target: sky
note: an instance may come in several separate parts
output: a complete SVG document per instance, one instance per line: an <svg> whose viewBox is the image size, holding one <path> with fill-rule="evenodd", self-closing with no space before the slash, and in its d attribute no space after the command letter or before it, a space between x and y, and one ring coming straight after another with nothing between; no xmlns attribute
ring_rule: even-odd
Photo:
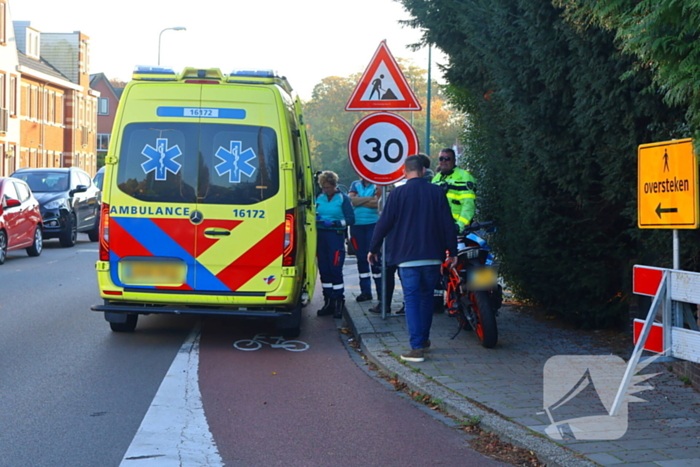
<svg viewBox="0 0 700 467"><path fill-rule="evenodd" d="M86 0L9 0L12 21L30 21L32 27L42 32L65 32L80 31L90 37L91 57L91 73L103 72L108 77L128 81L135 65L157 65L160 37L160 64L180 70L186 66L219 68L225 73L241 68L272 69L285 76L303 100L309 100L315 85L328 76L347 76L364 71L381 41L386 40L393 57L411 59L415 65L428 69L428 48L413 52L406 46L420 41L421 31L398 25L398 20L411 19L400 3L390 0L193 0L117 0L110 2ZM444 62L444 56L433 50L433 79L440 79L436 64ZM172 27L186 27L185 31L160 31Z"/></svg>

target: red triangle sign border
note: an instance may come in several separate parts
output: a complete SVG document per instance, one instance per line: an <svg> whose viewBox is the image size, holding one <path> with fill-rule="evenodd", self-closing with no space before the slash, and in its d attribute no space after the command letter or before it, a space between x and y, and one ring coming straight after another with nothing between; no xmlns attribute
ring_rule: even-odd
<svg viewBox="0 0 700 467"><path fill-rule="evenodd" d="M352 93L345 108L346 111L390 110L395 111L418 111L423 110L421 106L398 65L388 48L386 41L382 41L369 64ZM404 99L370 100L362 100L362 97L370 85L370 81L382 63L384 63Z"/></svg>

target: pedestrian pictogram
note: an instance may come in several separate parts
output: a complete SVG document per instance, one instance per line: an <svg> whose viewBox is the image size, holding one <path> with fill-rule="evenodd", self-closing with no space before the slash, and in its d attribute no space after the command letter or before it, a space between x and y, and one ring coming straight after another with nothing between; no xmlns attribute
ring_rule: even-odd
<svg viewBox="0 0 700 467"><path fill-rule="evenodd" d="M348 152L351 164L357 173L364 178L377 185L390 185L399 181L404 178L403 167L405 158L418 152L418 138L410 123L396 114L382 112L369 115L360 120L352 131L348 143Z"/></svg>
<svg viewBox="0 0 700 467"><path fill-rule="evenodd" d="M652 228L693 229L698 227L697 177L698 173L697 162L691 139L680 140L640 145L638 151L638 228Z"/></svg>
<svg viewBox="0 0 700 467"><path fill-rule="evenodd" d="M416 97L387 46L385 41L382 40L369 65L360 79L347 104L345 110L350 111L379 110L391 110L418 111L422 109Z"/></svg>

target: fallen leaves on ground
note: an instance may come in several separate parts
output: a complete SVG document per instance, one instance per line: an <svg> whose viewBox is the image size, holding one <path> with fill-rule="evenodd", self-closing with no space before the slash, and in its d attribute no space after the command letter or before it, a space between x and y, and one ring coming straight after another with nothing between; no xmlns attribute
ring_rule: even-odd
<svg viewBox="0 0 700 467"><path fill-rule="evenodd" d="M546 465L538 460L534 452L514 446L509 443L501 441L495 433L490 433L483 430L478 426L465 426L464 431L473 437L470 441L470 446L476 451L499 461L522 467L545 467Z"/></svg>

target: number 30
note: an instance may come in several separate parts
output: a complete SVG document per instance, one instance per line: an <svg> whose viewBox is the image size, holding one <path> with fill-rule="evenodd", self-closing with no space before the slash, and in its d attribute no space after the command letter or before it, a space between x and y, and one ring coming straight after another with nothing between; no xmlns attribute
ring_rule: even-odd
<svg viewBox="0 0 700 467"><path fill-rule="evenodd" d="M373 145L372 151L377 155L375 156L363 155L363 157L366 161L374 163L380 160L383 156L391 163L395 163L401 160L403 156L404 148L400 140L394 138L390 139L385 143L383 153L381 147L381 141L376 138L370 138L365 141L365 143ZM398 149L398 155L392 158L389 153L390 147L392 144L396 145Z"/></svg>

